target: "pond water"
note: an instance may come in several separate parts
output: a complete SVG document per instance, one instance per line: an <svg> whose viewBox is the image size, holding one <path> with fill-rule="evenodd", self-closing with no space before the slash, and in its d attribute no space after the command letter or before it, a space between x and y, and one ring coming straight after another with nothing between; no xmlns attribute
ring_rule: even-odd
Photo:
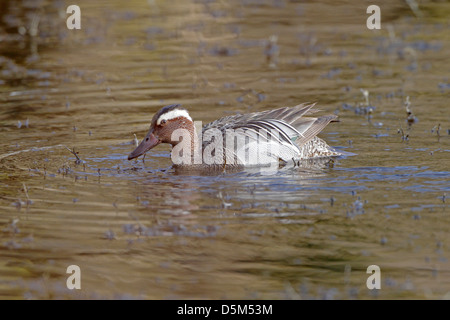
<svg viewBox="0 0 450 320"><path fill-rule="evenodd" d="M450 63L450 3L421 0L418 9L406 1L381 1L381 30L366 28L368 1L324 1L316 2L235 0L231 1L76 1L81 9L81 30L69 30L66 26L66 1L1 1L0 13L0 298L7 299L198 299L450 299L449 133ZM329 125L319 136L332 146L352 154L323 164L284 169L269 173L258 170L215 174L177 173L171 166L169 146L161 145L136 161L127 161L135 136L142 140L154 113L165 104L180 103L189 110L193 119L206 123L226 115L293 106L303 102L316 102L323 113L337 113L340 121ZM68 290L66 267L77 264L81 271L81 290ZM380 267L381 289L369 290L366 284L370 264Z"/></svg>

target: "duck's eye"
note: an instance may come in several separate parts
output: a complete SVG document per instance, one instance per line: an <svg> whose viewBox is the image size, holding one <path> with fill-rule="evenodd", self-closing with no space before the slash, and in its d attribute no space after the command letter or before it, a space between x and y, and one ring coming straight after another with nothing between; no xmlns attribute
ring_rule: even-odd
<svg viewBox="0 0 450 320"><path fill-rule="evenodd" d="M164 120L161 120L160 125L165 125L166 124L166 120L162 119Z"/></svg>

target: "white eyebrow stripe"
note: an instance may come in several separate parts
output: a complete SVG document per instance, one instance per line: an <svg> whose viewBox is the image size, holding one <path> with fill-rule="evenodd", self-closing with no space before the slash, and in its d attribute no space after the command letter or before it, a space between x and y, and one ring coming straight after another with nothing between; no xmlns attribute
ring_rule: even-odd
<svg viewBox="0 0 450 320"><path fill-rule="evenodd" d="M187 111L188 110L179 109L175 109L161 115L158 119L156 124L159 125L160 125L161 121L164 120L168 121L179 117L183 117L188 119L188 120L192 121L192 119L189 115Z"/></svg>

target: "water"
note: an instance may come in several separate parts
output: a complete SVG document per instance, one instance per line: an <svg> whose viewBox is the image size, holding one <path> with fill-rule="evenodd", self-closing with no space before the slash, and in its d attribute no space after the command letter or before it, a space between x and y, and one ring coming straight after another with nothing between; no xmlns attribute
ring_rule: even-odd
<svg viewBox="0 0 450 320"><path fill-rule="evenodd" d="M0 297L17 299L129 298L144 299L195 298L218 299L438 299L450 297L449 237L449 107L449 44L448 3L420 2L420 17L416 17L405 2L381 3L382 30L366 29L366 3L357 1L303 3L284 1L238 1L223 2L205 1L132 1L78 2L82 16L82 30L66 29L65 1L40 1L41 11L24 1L2 1L0 32ZM248 112L295 105L302 102L317 102L323 113L338 113L341 122L331 124L319 135L335 148L354 154L314 166L283 169L275 173L251 171L210 174L176 172L171 166L169 147L160 145L138 161L126 161L136 134L139 140L144 136L154 113L162 106L178 102L188 108L193 119L208 122L236 112ZM81 290L68 291L66 268L77 264L81 270ZM381 290L369 290L366 285L369 265L381 267ZM22 26L31 31L39 20L36 36L16 32ZM410 122L404 105L409 95ZM368 102L361 89L368 91Z"/></svg>

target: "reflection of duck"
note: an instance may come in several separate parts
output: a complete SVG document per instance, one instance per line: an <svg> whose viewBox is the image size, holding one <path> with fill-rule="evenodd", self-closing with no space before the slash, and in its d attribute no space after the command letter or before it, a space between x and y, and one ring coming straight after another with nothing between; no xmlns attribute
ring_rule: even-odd
<svg viewBox="0 0 450 320"><path fill-rule="evenodd" d="M128 156L129 160L136 158L161 143L168 143L172 145L172 159L175 165L190 166L194 165L227 167L258 166L295 160L297 162L302 160L337 156L342 155L330 147L316 135L338 116L328 115L317 117L305 117L316 112L313 108L314 104L307 105L303 104L291 108L286 107L260 112L227 116L203 126L201 136L197 136L194 123L187 110L178 105L171 105L163 107L153 117L149 132L139 145Z"/></svg>

